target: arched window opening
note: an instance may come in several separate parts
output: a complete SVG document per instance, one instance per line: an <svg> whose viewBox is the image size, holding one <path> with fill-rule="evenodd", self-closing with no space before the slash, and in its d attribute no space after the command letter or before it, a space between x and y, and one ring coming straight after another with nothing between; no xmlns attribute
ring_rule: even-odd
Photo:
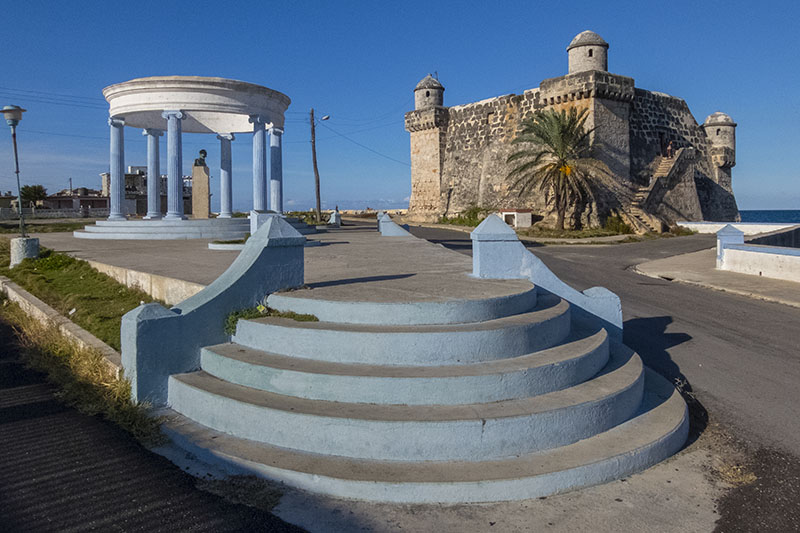
<svg viewBox="0 0 800 533"><path fill-rule="evenodd" d="M430 96L430 91L426 91L426 92L425 96L428 97Z"/></svg>
<svg viewBox="0 0 800 533"><path fill-rule="evenodd" d="M588 57L593 57L593 49L589 49L588 52Z"/></svg>
<svg viewBox="0 0 800 533"><path fill-rule="evenodd" d="M721 131L720 127L719 129L718 127L716 130L716 135L719 136Z"/></svg>

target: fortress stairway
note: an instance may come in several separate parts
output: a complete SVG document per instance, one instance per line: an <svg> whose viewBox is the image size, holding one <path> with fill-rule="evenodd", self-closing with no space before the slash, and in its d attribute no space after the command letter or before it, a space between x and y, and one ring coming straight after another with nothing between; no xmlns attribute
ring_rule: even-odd
<svg viewBox="0 0 800 533"><path fill-rule="evenodd" d="M645 211L645 203L651 191L652 186L657 180L668 176L678 159L677 154L671 158L661 157L649 185L641 187L636 191L628 214L633 218L634 230L645 229L643 230L657 233L661 231L661 225L657 219Z"/></svg>
<svg viewBox="0 0 800 533"><path fill-rule="evenodd" d="M202 349L199 370L170 376L165 430L175 444L204 461L234 473L252 473L305 490L339 497L392 502L483 502L534 498L617 479L653 465L681 449L688 432L687 406L669 382L644 368L638 354L611 339L604 329L576 325L568 302L527 285L504 297L420 302L396 300L376 302L319 298L315 288L270 295L268 305L279 310L316 314L320 322L304 322L272 317L239 321L231 342Z"/></svg>

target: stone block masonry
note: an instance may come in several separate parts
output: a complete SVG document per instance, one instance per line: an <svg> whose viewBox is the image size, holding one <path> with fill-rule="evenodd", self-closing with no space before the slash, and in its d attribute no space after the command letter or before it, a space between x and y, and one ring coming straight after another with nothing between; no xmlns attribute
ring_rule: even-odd
<svg viewBox="0 0 800 533"><path fill-rule="evenodd" d="M540 85L521 94L509 94L463 105L445 107L443 99L444 87L429 75L415 89L416 109L405 114L406 129L410 132L412 192L409 207L409 218L419 221L436 221L439 217L456 215L474 205L501 210L526 208L548 221L556 219L552 206L547 205L543 194L535 188L520 193L520 187L507 177L511 167L505 161L517 148L511 144L523 122L540 109L588 109L586 127L592 131L590 139L594 156L608 166L620 186L596 191L596 200L581 210L571 207L573 217L583 225L597 225L614 208L635 217L637 208L644 211L643 218L660 220L670 225L679 220L703 220L736 221L739 215L731 186L730 169L735 163L735 124L726 114L715 113L699 126L684 100L665 94L636 88L634 79L600 70L607 68L607 43L593 32L583 32L569 45L570 73L565 76L543 80ZM671 141L673 153L682 148L693 148L694 156L685 158L681 166L658 183L658 192L646 206L634 205L637 192L652 188Z"/></svg>

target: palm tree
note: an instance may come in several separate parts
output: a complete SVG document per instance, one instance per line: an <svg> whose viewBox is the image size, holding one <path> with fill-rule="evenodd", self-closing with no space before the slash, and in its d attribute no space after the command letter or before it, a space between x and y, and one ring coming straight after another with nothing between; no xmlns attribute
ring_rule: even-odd
<svg viewBox="0 0 800 533"><path fill-rule="evenodd" d="M593 186L613 183L613 177L607 166L591 156L589 137L592 131L584 128L588 110L584 108L579 111L575 107L558 112L552 109L536 112L532 118L523 121L518 135L511 144L524 144L528 146L508 156L507 163L520 162L509 174L508 178L516 178L511 188L519 187L520 196L538 183L538 190L544 194L547 205L553 204L557 213L557 228L563 230L566 210L571 203L594 200Z"/></svg>

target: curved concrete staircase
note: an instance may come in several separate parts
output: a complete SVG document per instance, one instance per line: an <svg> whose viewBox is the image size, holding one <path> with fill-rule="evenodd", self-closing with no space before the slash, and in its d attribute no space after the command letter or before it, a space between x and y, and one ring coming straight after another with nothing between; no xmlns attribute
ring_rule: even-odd
<svg viewBox="0 0 800 533"><path fill-rule="evenodd" d="M223 466L229 471L255 473L302 489L339 497L398 502L481 502L533 498L609 481L651 466L681 449L688 432L687 407L672 385L644 368L639 357L600 327L591 327L574 319L570 303L558 297L529 287L505 297L433 302L389 302L335 301L314 298L314 289L271 294L268 305L280 310L316 314L321 322L301 322L280 318L240 320L231 342L202 348L198 371L170 375L168 385L169 414L164 428L174 442L204 461Z"/></svg>

